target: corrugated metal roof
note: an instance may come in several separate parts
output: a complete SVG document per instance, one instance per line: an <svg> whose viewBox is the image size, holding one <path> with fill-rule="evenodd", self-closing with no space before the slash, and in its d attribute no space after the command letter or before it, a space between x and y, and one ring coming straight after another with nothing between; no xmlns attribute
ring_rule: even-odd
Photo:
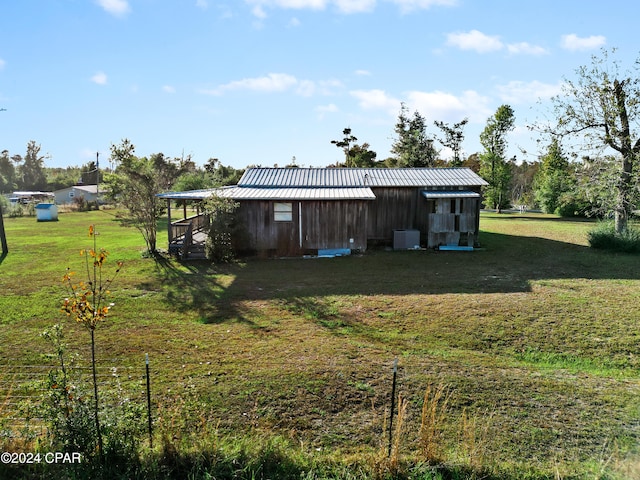
<svg viewBox="0 0 640 480"><path fill-rule="evenodd" d="M197 190L182 192L170 192L157 195L161 198L185 200L202 200L213 194L239 200L315 199L320 200L359 199L375 199L370 187L421 187L426 189L435 188L446 189L476 187L488 184L469 168L250 168L244 174L237 185L215 189Z"/></svg>
<svg viewBox="0 0 640 480"><path fill-rule="evenodd" d="M360 200L374 200L376 197L369 187L358 187L314 188L265 188L243 187L239 186L219 193L223 196L237 200L341 200L345 199Z"/></svg>
<svg viewBox="0 0 640 480"><path fill-rule="evenodd" d="M261 188L233 186L216 189L200 190L181 192L169 192L157 195L161 198L179 200L201 200L213 195L236 200L343 200L347 199L354 200L372 200L376 198L369 187L325 188Z"/></svg>
<svg viewBox="0 0 640 480"><path fill-rule="evenodd" d="M448 198L480 198L480 194L476 192L463 190L453 191L435 190L437 191L422 191L422 196L427 199Z"/></svg>
<svg viewBox="0 0 640 480"><path fill-rule="evenodd" d="M488 185L484 180L468 168L251 168L246 170L237 186L246 187L391 187L397 186L416 187L464 187Z"/></svg>

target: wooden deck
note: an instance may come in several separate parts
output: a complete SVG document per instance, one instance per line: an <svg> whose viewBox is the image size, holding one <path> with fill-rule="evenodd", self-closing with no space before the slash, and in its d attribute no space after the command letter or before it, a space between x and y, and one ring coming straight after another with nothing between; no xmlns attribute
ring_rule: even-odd
<svg viewBox="0 0 640 480"><path fill-rule="evenodd" d="M197 216L170 223L170 232L169 253L174 254L183 259L201 259L205 258L205 244L207 236L207 222L202 214Z"/></svg>

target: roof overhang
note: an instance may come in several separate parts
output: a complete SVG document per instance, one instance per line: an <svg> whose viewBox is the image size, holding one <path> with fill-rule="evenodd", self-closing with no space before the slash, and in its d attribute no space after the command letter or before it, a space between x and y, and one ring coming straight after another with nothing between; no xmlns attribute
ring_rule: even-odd
<svg viewBox="0 0 640 480"><path fill-rule="evenodd" d="M453 190L449 191L437 190L423 190L421 193L424 198L429 199L452 198L480 198L480 194L476 192L465 190Z"/></svg>
<svg viewBox="0 0 640 480"><path fill-rule="evenodd" d="M211 196L215 196L237 200L268 200L273 201L296 200L375 200L375 195L369 187L344 187L322 188L307 188L295 187L273 188L245 187L232 186L213 189L178 192L170 192L158 194L159 198L178 200L203 200Z"/></svg>

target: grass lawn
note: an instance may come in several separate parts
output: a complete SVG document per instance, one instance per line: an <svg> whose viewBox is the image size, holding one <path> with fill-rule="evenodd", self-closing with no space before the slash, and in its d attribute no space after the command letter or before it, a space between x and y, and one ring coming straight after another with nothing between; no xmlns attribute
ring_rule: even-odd
<svg viewBox="0 0 640 480"><path fill-rule="evenodd" d="M56 321L64 321L70 350L89 360L89 334L62 317L59 308L66 294L61 280L67 265L81 274L83 263L78 251L91 246L87 225L96 224L99 245L110 251L105 273L120 259L126 263L112 290L112 316L96 330L97 355L107 389L110 368L117 366L124 391L144 403L144 353L150 354L157 437L163 431L178 450L207 435L281 437L316 464L365 469L385 450L393 361L399 358L397 389L407 405L397 453L403 465L416 465L425 460L444 465L462 465L501 478L640 478L638 443L640 436L640 256L590 250L585 237L593 223L532 214L482 214L481 249L473 252L392 251L372 250L363 255L332 259L251 259L227 266L141 258L144 243L138 231L121 225L110 211L60 214L60 222L39 223L33 218L5 218L10 252L0 264L0 363L4 368L46 364L52 349L38 334ZM443 414L438 424L437 452L429 455L419 436L425 392L429 386L445 388L450 400L436 407ZM6 373L0 395L5 401L0 414L9 415L14 378ZM166 233L160 228L158 246L166 244Z"/></svg>

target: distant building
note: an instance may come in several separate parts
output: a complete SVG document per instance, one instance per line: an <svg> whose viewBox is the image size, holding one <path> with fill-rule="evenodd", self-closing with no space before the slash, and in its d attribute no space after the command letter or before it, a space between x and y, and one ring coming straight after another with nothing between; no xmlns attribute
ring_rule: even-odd
<svg viewBox="0 0 640 480"><path fill-rule="evenodd" d="M44 202L46 203L50 203L54 201L54 195L52 192L32 191L14 191L9 198L10 202L13 204L21 204L40 203Z"/></svg>
<svg viewBox="0 0 640 480"><path fill-rule="evenodd" d="M98 186L94 184L95 185L78 185L58 190L54 192L55 198L55 203L60 205L73 203L74 199L82 197L86 201L90 203L98 201L98 193L101 201L103 192L102 189L98 190Z"/></svg>

